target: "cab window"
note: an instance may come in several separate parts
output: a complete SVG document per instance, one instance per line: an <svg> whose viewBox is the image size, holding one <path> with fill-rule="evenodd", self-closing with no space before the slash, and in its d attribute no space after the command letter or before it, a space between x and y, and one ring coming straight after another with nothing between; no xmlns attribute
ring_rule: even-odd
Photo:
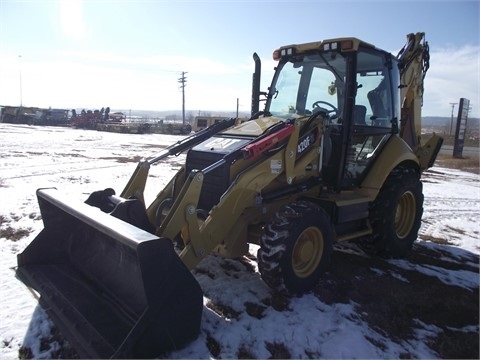
<svg viewBox="0 0 480 360"><path fill-rule="evenodd" d="M392 124L393 112L392 105L392 97L389 76L389 69L387 68L384 54L373 54L366 51L358 53L357 62L357 82L356 111L360 112L359 108L363 110L363 118L357 116L354 120L355 125L364 125L390 128Z"/></svg>

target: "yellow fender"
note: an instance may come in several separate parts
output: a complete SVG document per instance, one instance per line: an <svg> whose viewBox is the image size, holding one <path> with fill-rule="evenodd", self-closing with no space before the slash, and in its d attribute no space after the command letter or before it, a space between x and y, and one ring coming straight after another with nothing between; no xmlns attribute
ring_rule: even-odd
<svg viewBox="0 0 480 360"><path fill-rule="evenodd" d="M361 191L373 199L375 199L381 187L392 170L402 163L408 163L420 172L420 165L418 159L404 140L397 136L392 136L388 141L378 158L374 163L368 174L361 184Z"/></svg>

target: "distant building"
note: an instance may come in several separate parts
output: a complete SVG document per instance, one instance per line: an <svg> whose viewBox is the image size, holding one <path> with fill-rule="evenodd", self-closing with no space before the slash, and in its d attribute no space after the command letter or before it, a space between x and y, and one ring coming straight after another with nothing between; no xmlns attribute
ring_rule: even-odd
<svg viewBox="0 0 480 360"><path fill-rule="evenodd" d="M196 132L208 127L223 120L229 119L228 117L212 116L196 116L194 120L193 129Z"/></svg>

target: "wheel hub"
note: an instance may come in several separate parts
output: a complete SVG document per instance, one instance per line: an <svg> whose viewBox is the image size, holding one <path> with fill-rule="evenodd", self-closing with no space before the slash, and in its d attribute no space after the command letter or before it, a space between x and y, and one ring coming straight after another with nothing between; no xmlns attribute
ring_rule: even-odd
<svg viewBox="0 0 480 360"><path fill-rule="evenodd" d="M395 227L398 238L402 239L408 236L414 224L416 215L416 201L415 196L412 191L407 191L400 197L399 202L396 209L395 216Z"/></svg>
<svg viewBox="0 0 480 360"><path fill-rule="evenodd" d="M313 243L309 241L307 242L303 242L301 245L301 247L299 253L299 257L302 262L306 262L310 260L312 256L312 252L314 248Z"/></svg>
<svg viewBox="0 0 480 360"><path fill-rule="evenodd" d="M324 242L322 233L317 227L309 227L303 231L297 239L292 254L292 266L295 273L298 277L304 278L309 276L315 271L319 264L323 254L323 246Z"/></svg>

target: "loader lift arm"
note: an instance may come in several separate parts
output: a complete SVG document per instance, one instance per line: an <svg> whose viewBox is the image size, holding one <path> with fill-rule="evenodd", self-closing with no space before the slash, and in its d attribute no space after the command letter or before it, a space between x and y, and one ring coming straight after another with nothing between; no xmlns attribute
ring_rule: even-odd
<svg viewBox="0 0 480 360"><path fill-rule="evenodd" d="M169 156L179 154L187 150L209 138L219 132L235 125L237 119L233 118L221 121L210 126L186 138L179 141L163 150L160 154L153 158L148 160L144 160L140 162L126 185L120 196L125 199L134 197L145 203L143 196L150 166L160 161Z"/></svg>
<svg viewBox="0 0 480 360"><path fill-rule="evenodd" d="M315 143L299 162L295 162L292 157L285 158L285 152L292 153L287 149L296 149L301 129L309 125L286 122L279 122L261 136L242 148L232 153L204 169L197 171L192 171L189 175L167 216L157 230L158 236L174 239L181 230L185 248L180 252L180 257L186 266L192 269L206 256L216 248L219 253L223 252L224 247L230 247L227 251L238 255L246 253L247 242L234 241L241 233L245 238L248 227L248 221L242 216L247 209L258 207L262 201L261 197L262 191L278 177L284 177L286 185L278 194L287 199L291 193L288 188L302 189L306 194L313 188L318 185L318 181L313 181L307 177L304 182L293 185L294 174L300 174L317 155L318 147L320 143L319 128L323 126L322 122L311 127L311 131L316 134L311 144ZM199 221L197 207L205 176L210 172L224 163L241 158L246 158L253 161L248 167L238 174L229 187L210 211L207 218L203 221ZM272 171L270 164L281 163L283 171Z"/></svg>

